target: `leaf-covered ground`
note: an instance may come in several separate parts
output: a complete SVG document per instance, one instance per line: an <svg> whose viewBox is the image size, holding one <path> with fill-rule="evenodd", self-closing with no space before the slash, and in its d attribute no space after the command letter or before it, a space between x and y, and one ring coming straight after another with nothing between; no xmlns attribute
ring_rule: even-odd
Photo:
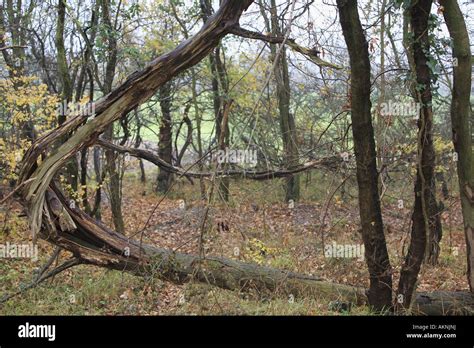
<svg viewBox="0 0 474 348"><path fill-rule="evenodd" d="M216 199L211 202L206 223L202 230L202 220L207 204L199 199L199 184L179 181L165 199L153 191L152 184L141 184L133 174L127 173L123 190L123 205L127 234L139 238L143 235L143 242L184 252L197 253L199 236L204 229L206 254L218 255L303 273L317 275L333 282L367 287L368 274L364 260L360 257L350 258L331 258L324 254L324 245L362 244L358 223L358 210L356 196L349 181L344 195L332 194L338 183L328 174L302 175L303 199L292 207L282 201L283 194L280 181L258 183L245 181L231 182L231 198L229 203L223 203ZM159 280L155 277L142 278L89 266L79 266L63 273L37 287L0 305L0 314L7 315L31 314L106 314L121 315L132 314L147 315L170 314L295 314L313 315L336 314L328 309L328 304L314 299L269 300L252 294L241 294L204 285L190 284L179 286ZM444 232L441 247L442 252L437 266L424 265L420 275L419 290L466 290L465 269L466 254L459 203L454 190L451 197L443 201L446 208L442 215ZM394 270L394 285L398 280L398 274L409 242L411 190L408 186L402 189L389 189L383 199L384 221L391 262ZM29 281L35 268L40 267L52 250L45 242L39 242L39 261L0 259L0 295L14 291L23 283ZM0 243L29 243L28 226L18 203L10 202L0 207ZM103 219L111 226L111 218L104 195ZM367 314L367 308L352 308L352 314Z"/></svg>

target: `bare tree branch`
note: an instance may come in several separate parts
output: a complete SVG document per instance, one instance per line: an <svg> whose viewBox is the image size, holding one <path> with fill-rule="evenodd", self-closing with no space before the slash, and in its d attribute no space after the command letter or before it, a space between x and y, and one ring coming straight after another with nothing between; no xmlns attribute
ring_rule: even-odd
<svg viewBox="0 0 474 348"><path fill-rule="evenodd" d="M336 69L340 70L342 67L326 61L319 57L319 52L316 48L310 49L303 47L296 43L294 39L287 39L286 43L291 49L304 55L314 63L320 67L324 67ZM242 37L246 38L259 40L270 43L276 44L285 42L285 38L282 36L276 36L266 35L261 33L248 30L237 25L231 28L230 33Z"/></svg>

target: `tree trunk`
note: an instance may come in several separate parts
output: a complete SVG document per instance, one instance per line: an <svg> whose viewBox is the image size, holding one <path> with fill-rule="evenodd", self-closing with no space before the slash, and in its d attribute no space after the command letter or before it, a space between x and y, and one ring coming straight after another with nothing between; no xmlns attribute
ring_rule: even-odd
<svg viewBox="0 0 474 348"><path fill-rule="evenodd" d="M218 146L219 150L224 151L229 147L230 131L229 129L228 118L224 119L224 111L230 106L228 98L228 85L225 67L221 58L221 50L219 45L210 56L210 61L212 73L213 73L212 86L214 97L214 108L216 128L216 138L218 141ZM229 178L220 178L218 181L218 196L221 200L226 202L229 200L230 186L230 182ZM225 163L222 165L227 168L228 164ZM222 137L223 142L219 142Z"/></svg>
<svg viewBox="0 0 474 348"><path fill-rule="evenodd" d="M221 44L219 44L210 55L209 58L212 75L213 104L214 110L216 130L216 140L218 144L218 150L224 151L229 145L230 135L228 121L227 118L223 124L224 116L224 112L230 105L231 101L228 100L228 93L229 89L226 69L224 63L221 58ZM229 200L230 186L230 182L229 178L220 178L218 181L218 196L221 200L226 202ZM203 0L201 3L201 15L204 21L207 21L213 13L212 0ZM222 165L227 168L228 164L225 163ZM223 137L223 141L219 142L220 137Z"/></svg>
<svg viewBox="0 0 474 348"><path fill-rule="evenodd" d="M101 204L102 188L104 176L103 171L101 167L101 149L98 147L94 147L93 152L93 161L95 177L96 182L97 186L95 193L94 201L94 205L91 212L91 216L94 216L97 220L101 221Z"/></svg>
<svg viewBox="0 0 474 348"><path fill-rule="evenodd" d="M171 87L171 83L167 83L160 88L160 100L161 116L159 134L159 145L158 156L168 163L172 165L172 129L171 108L172 102ZM162 193L166 193L171 186L173 178L172 174L166 171L160 169L157 180L157 192Z"/></svg>
<svg viewBox="0 0 474 348"><path fill-rule="evenodd" d="M121 178L117 165L117 160L116 156L112 151L106 150L105 153L105 169L109 177L109 181L108 185L109 191L109 201L112 214L112 218L116 231L120 233L125 233L122 209ZM115 33L115 29L112 24L110 12L110 0L102 0L102 14L107 33L108 46L107 48L108 54L105 72L105 77L103 85L103 93L106 95L111 92L114 78L117 61L117 42ZM112 122L107 128L104 134L104 138L113 142L114 126ZM123 116L127 116L125 112Z"/></svg>
<svg viewBox="0 0 474 348"><path fill-rule="evenodd" d="M89 203L88 198L87 180L88 160L88 149L86 148L87 149L82 149L80 155L80 182L82 189L82 193L81 200L84 208L87 213L91 213L92 210Z"/></svg>
<svg viewBox="0 0 474 348"><path fill-rule="evenodd" d="M444 8L443 14L453 42L453 58L457 59L457 67L454 63L454 81L451 108L451 112L453 143L458 157L457 168L466 242L467 252L467 273L468 281L471 292L474 292L474 179L474 162L472 150L471 125L471 113L470 106L472 65L469 37L463 15L456 0L441 0L440 3Z"/></svg>
<svg viewBox="0 0 474 348"><path fill-rule="evenodd" d="M142 143L141 132L142 125L138 110L138 108L137 107L134 111L135 118L136 122L136 137L134 147L138 149ZM146 176L145 167L142 159L139 159L140 175L140 180L142 183L146 183Z"/></svg>
<svg viewBox="0 0 474 348"><path fill-rule="evenodd" d="M92 208L89 202L88 198L87 175L88 171L89 149L85 148L80 151L80 182L82 190L82 203L85 210L89 215L92 215ZM75 98L77 103L82 98L87 84L86 77L87 75L89 78L89 93L88 95L90 104L94 101L94 82L93 75L89 70L88 66L90 59L90 54L92 54L88 48L85 53L84 64L82 68L84 82L79 81L78 86L82 84L84 85L84 88L78 88ZM93 23L93 30L91 35L91 39L95 40L95 35L96 31L95 28L97 24L96 19L95 10L92 13L91 23Z"/></svg>
<svg viewBox="0 0 474 348"><path fill-rule="evenodd" d="M299 159L298 148L296 140L296 128L294 115L290 111L291 91L286 50L285 47L281 47L281 51L277 58L277 46L271 43L271 59L272 63L277 59L277 63L274 71L277 90L280 129L283 143L284 162L289 168L299 165ZM300 179L298 174L285 179L285 201L287 202L291 200L295 201L299 200L300 194ZM282 36L282 31L279 21L276 2L275 0L271 0L271 16L270 20L271 26L270 30L273 36Z"/></svg>
<svg viewBox="0 0 474 348"><path fill-rule="evenodd" d="M64 0L58 0L58 13L55 37L55 42L57 54L57 60L59 80L61 84L61 103L60 112L58 116L58 125L65 123L68 112L68 104L72 102L73 90L73 84L69 72L69 68L67 62L66 52L64 44L64 31L65 23L66 5ZM77 160L74 156L68 163L66 173L67 181L76 193L78 189L78 165Z"/></svg>
<svg viewBox="0 0 474 348"><path fill-rule="evenodd" d="M378 100L377 121L376 133L377 155L377 159L378 169L383 168L384 149L383 144L383 138L384 122L381 112L382 104L386 102L386 88L385 65L386 44L385 40L386 28L386 13L387 0L382 0L381 8L379 12L381 24L380 25L380 85L379 89L380 93ZM382 171L380 178L381 183L383 184L384 176L383 178L384 173Z"/></svg>
<svg viewBox="0 0 474 348"><path fill-rule="evenodd" d="M197 96L197 88L196 73L194 68L191 69L192 78L192 82L191 86L192 88L192 102L194 107L194 111L196 123L196 129L197 137L196 135L197 145L197 151L199 159L202 159L204 154L203 151L203 145L201 131L202 131L201 127L202 121L202 113L199 106ZM207 199L206 188L204 178L199 178L200 188L200 192L201 200L205 201ZM204 171L204 167L203 160L199 160L198 167L201 172Z"/></svg>
<svg viewBox="0 0 474 348"><path fill-rule="evenodd" d="M380 311L391 307L392 297L392 279L391 268L384 234L378 187L378 175L376 165L376 156L374 136L371 113L370 88L370 64L367 43L358 14L357 1L338 0L337 4L339 11L340 21L347 46L349 51L351 68L351 113L353 137L356 160L357 179L359 192L359 207L363 241L365 246L365 254L370 276L370 283L368 298L370 305L375 309Z"/></svg>
<svg viewBox="0 0 474 348"><path fill-rule="evenodd" d="M111 210L113 223L117 232L121 233L125 232L122 209L121 184L121 179L119 171L117 167L117 158L116 154L112 151L105 149L105 169L109 177L108 187L109 195L109 202ZM104 134L104 139L108 140L113 141L114 128L112 123L107 129Z"/></svg>
<svg viewBox="0 0 474 348"><path fill-rule="evenodd" d="M428 226L427 231L427 242L425 248L424 262L425 261L433 265L437 264L440 251L440 243L442 236L442 228L441 219L442 205L437 203L436 196L436 183L434 178L430 185L428 203L426 203ZM403 43L409 64L411 77L410 92L414 100L423 105L417 88L418 82L417 70L418 71L413 40L411 35L415 35L413 31L412 8L408 7L404 9L403 36ZM433 152L433 161L435 161L434 154ZM420 138L421 133L417 134Z"/></svg>
<svg viewBox="0 0 474 348"><path fill-rule="evenodd" d="M427 62L428 58L424 52L429 51L428 21L431 8L432 0L420 0L410 8L410 15L411 25L415 39L412 43L413 60L416 76L417 92L417 100L421 105L418 136L418 161L415 188L415 199L414 210L412 214L412 225L410 246L401 273L397 297L397 308L408 309L411 305L412 299L421 265L425 257L430 257L432 243L436 237L433 231L439 226L436 221L439 217L434 190L434 178L435 156L432 131L433 120L431 82L431 74Z"/></svg>

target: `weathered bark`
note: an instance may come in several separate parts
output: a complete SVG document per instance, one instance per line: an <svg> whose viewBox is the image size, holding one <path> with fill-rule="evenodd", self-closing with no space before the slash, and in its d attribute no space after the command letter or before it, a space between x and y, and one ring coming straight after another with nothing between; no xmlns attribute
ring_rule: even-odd
<svg viewBox="0 0 474 348"><path fill-rule="evenodd" d="M390 263L384 234L378 187L378 175L376 165L376 156L374 136L371 113L370 88L370 64L367 43L358 14L357 1L338 0L337 4L339 11L340 21L347 46L349 51L351 68L351 113L353 137L356 160L357 179L359 192L359 207L363 241L365 246L365 254L370 276L370 286L368 294L369 303L377 310L387 309L391 307L392 297L392 277Z"/></svg>
<svg viewBox="0 0 474 348"><path fill-rule="evenodd" d="M213 77L214 107L216 121L216 139L218 139L218 149L223 151L230 146L230 140L229 117L224 117L225 112L229 112L232 101L228 99L228 86L227 75L224 64L221 58L221 50L219 45L210 56L211 66L213 73ZM229 200L230 188L230 180L227 178L218 179L218 188L219 198L223 201L227 202ZM228 164L223 164L225 168Z"/></svg>
<svg viewBox="0 0 474 348"><path fill-rule="evenodd" d="M431 83L431 76L425 52L429 50L428 22L430 10L432 5L432 0L419 0L410 9L411 26L413 31L414 37L412 44L413 59L416 76L417 89L417 100L421 105L418 136L418 162L415 186L415 200L412 218L412 225L410 246L401 273L396 304L398 308L406 309L410 307L420 269L425 256L429 257L433 235L429 232L436 227L437 208L434 190L434 176L435 156L432 131L433 119Z"/></svg>
<svg viewBox="0 0 474 348"><path fill-rule="evenodd" d="M80 184L82 188L82 193L81 200L84 208L86 212L90 214L92 210L89 203L88 198L87 180L88 160L88 153L89 153L87 148L81 150L80 157Z"/></svg>
<svg viewBox="0 0 474 348"><path fill-rule="evenodd" d="M89 149L85 148L80 151L80 174L81 172L80 182L82 190L82 203L85 210L88 214L92 216L93 211L88 199L88 186L87 188ZM94 81L92 73L89 71L88 64L90 57L91 52L87 49L85 53L83 70L85 75L89 75L89 102L92 103L94 99ZM93 28L91 38L95 38L95 32L96 20L95 11L92 11L92 16L91 21L93 24ZM84 89L78 89L78 94L76 94L76 103L83 97ZM84 79L84 85L86 85L86 81ZM78 84L81 84L80 80ZM98 184L99 182L102 180L98 180ZM95 163L95 157L94 160ZM99 175L100 178L100 172Z"/></svg>
<svg viewBox="0 0 474 348"><path fill-rule="evenodd" d="M453 56L457 61L457 65L454 66L454 78L451 108L452 133L455 150L458 156L457 167L466 242L467 252L467 273L468 281L471 292L474 292L474 182L474 160L472 150L471 125L471 112L470 107L472 63L469 36L463 15L456 0L441 0L440 3L444 8L443 14L453 42Z"/></svg>
<svg viewBox="0 0 474 348"><path fill-rule="evenodd" d="M159 133L159 143L158 156L168 163L172 165L172 129L171 108L172 104L171 83L167 83L161 87L159 95L160 100L161 115ZM160 169L157 180L157 192L166 193L171 186L173 178L172 173Z"/></svg>
<svg viewBox="0 0 474 348"><path fill-rule="evenodd" d="M116 230L121 233L125 232L122 209L121 179L120 173L117 167L117 156L111 151L105 150L105 169L109 177L108 187L109 191L109 201L112 214L112 219ZM107 129L104 134L104 138L109 140L113 140L114 128L112 123Z"/></svg>

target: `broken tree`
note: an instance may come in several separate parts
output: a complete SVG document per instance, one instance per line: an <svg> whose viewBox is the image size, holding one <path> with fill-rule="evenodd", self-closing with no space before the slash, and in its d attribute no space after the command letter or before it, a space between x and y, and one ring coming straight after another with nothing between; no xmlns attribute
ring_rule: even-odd
<svg viewBox="0 0 474 348"><path fill-rule="evenodd" d="M160 278L177 283L193 280L204 282L227 289L242 291L252 289L277 295L309 296L344 300L360 304L368 302L364 290L345 285L339 285L303 275L226 259L209 257L203 258L145 245L107 228L71 204L55 184L55 175L77 152L94 144L100 135L115 121L126 115L148 99L161 87L180 72L196 64L208 55L225 35L237 30L240 16L251 4L252 0L223 0L219 10L210 18L196 35L182 43L174 50L155 59L144 69L133 74L121 85L96 103L96 115L92 120L80 114L66 121L58 128L35 142L27 152L23 160L19 183L22 202L28 214L34 239L39 237L73 254L73 261L65 262L63 269L80 263L89 264L130 272L139 275L157 273ZM442 310L458 310L457 302L445 295L441 295ZM430 295L425 295L422 302L416 301L419 309L437 299ZM462 298L462 307L472 308L472 297ZM294 174L295 171L278 172L282 175ZM66 141L59 143L66 135L70 135ZM299 168L311 168L310 164Z"/></svg>

